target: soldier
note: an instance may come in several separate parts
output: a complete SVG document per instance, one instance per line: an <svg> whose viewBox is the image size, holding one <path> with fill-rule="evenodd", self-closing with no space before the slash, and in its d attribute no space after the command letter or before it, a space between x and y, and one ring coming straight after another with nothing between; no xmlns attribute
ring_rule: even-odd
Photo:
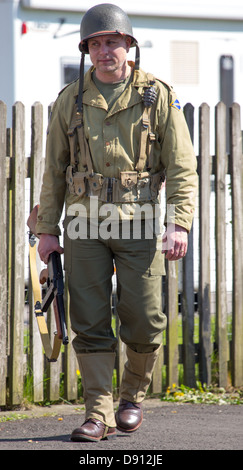
<svg viewBox="0 0 243 470"><path fill-rule="evenodd" d="M166 327L166 317L161 309L161 287L164 270L164 255L169 260L177 260L186 255L188 238L193 216L197 186L196 161L186 123L178 101L171 87L139 69L139 48L129 18L119 6L102 4L89 9L82 19L80 49L82 54L79 79L65 88L59 95L54 105L48 129L45 168L38 215L37 231L40 235L39 252L41 259L46 262L51 251L63 252L57 238L60 234L59 224L64 204L67 210L64 224L64 265L70 293L70 315L72 328L76 335L73 342L82 377L86 412L85 422L72 432L71 439L75 441L97 441L114 435L117 429L129 433L138 429L143 419L142 403L150 383L155 363L161 346L162 332ZM127 358L121 383L119 408L114 415L112 388L112 379L117 341L111 326L111 284L115 262L117 277L117 310L120 321L120 338L126 345ZM146 235L146 225L148 221L138 208L151 208L150 217L154 224L159 203L159 194L165 173L167 204L174 205L174 223L168 222L164 239L171 243L163 251L156 234L151 237ZM107 208L118 216L118 236L102 236ZM142 215L140 236L134 234L133 222L137 213ZM88 52L93 65L84 76L84 57ZM127 53L132 46L136 48L135 63L127 61ZM123 220L128 222L128 230L124 237Z"/></svg>

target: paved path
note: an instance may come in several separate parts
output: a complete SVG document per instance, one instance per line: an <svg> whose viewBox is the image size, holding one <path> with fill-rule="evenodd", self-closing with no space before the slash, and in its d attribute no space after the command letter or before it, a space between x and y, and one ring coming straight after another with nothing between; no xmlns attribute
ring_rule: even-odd
<svg viewBox="0 0 243 470"><path fill-rule="evenodd" d="M27 412L26 411L14 413L28 415L28 419L20 419L13 421L0 422L0 450L50 450L79 451L73 454L80 460L75 463L96 464L100 462L86 461L93 455L92 451L96 451L95 455L111 455L111 451L116 452L121 451L122 456L129 453L136 456L139 452L145 455L153 453L159 456L171 450L243 450L243 405L213 405L164 403L157 399L147 399L144 406L144 420L140 429L136 433L128 434L118 432L115 438L95 443L75 443L70 441L70 435L73 429L83 422L84 416L84 410L82 406L56 405L49 408L35 408ZM13 415L13 413L0 412L0 417ZM107 460L106 467L111 466ZM194 463L198 464L198 457ZM39 457L35 458L37 464ZM122 462L126 465L130 462ZM134 461L133 465L139 463ZM71 453L66 453L71 457Z"/></svg>

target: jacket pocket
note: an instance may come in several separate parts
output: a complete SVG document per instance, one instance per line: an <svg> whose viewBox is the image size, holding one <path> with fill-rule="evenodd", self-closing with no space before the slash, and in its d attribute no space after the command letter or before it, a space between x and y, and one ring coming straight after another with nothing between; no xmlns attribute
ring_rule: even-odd
<svg viewBox="0 0 243 470"><path fill-rule="evenodd" d="M151 276L160 276L165 275L165 265L164 256L162 253L162 241L161 234L158 236L154 235L153 239L148 240L149 244L149 250L150 266L149 271Z"/></svg>

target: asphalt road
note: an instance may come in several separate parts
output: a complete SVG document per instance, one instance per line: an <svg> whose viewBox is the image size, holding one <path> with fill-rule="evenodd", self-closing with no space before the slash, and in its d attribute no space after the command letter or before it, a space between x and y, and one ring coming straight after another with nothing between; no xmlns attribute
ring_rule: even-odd
<svg viewBox="0 0 243 470"><path fill-rule="evenodd" d="M168 460L167 451L243 450L243 405L213 405L164 403L157 399L147 399L144 405L144 420L140 429L136 433L128 434L117 432L117 437L95 443L75 443L70 440L70 435L73 429L82 424L84 417L84 410L81 406L65 405L56 405L49 408L35 408L31 410L13 413L0 412L0 417L22 415L28 416L28 418L0 422L0 450L10 451L12 458L17 458L19 462L21 455L26 462L26 453L12 453L12 451L41 451L45 450L70 451L77 451L72 454L67 452L58 454L63 462L68 458L69 463L92 465L97 463L101 466L112 467L111 461L95 461L96 456L120 455L123 465L135 465L139 463L158 466L163 463L165 469L165 455ZM188 461L188 453L180 453L179 464L185 458L185 465ZM44 453L36 453L35 463L38 463ZM148 462L149 456L153 454L156 460ZM192 463L194 453L190 453Z"/></svg>

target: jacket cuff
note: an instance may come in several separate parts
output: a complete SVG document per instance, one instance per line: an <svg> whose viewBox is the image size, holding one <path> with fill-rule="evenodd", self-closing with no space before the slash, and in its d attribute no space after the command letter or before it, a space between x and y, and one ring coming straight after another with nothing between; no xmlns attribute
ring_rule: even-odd
<svg viewBox="0 0 243 470"><path fill-rule="evenodd" d="M51 224L46 223L43 221L38 221L36 225L36 233L39 235L43 233L52 235L59 236L61 235L61 231L59 227L60 226L49 225Z"/></svg>

